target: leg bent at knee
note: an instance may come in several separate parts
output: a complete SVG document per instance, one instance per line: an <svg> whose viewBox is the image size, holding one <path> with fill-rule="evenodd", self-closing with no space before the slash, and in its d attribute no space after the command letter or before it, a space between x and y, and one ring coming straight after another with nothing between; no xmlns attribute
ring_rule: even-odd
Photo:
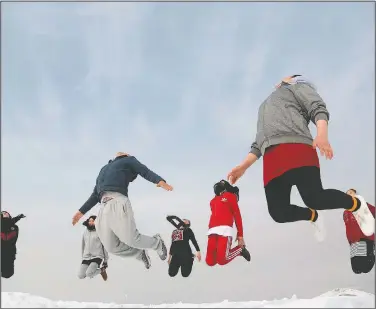
<svg viewBox="0 0 376 309"><path fill-rule="evenodd" d="M208 266L212 266L211 267L216 265L217 263L217 262L214 258L208 257L206 257L205 261Z"/></svg>

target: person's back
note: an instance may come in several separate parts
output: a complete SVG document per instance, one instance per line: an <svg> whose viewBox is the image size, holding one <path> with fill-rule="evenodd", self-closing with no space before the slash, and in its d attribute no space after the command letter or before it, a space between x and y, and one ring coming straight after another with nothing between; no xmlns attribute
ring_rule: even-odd
<svg viewBox="0 0 376 309"><path fill-rule="evenodd" d="M220 195L213 198L210 203L211 213L209 224L209 229L220 226L227 226L232 228L235 219L233 209L238 208L237 203L236 194L229 192L225 192Z"/></svg>
<svg viewBox="0 0 376 309"><path fill-rule="evenodd" d="M100 202L104 192L116 192L128 197L128 189L130 182L133 182L137 177L139 175L150 182L158 184L160 182L165 180L149 169L134 157L124 153L125 154L120 153L114 160L110 160L106 165L102 167L97 177L95 187L92 194L82 207L78 210L83 214L90 210L93 206Z"/></svg>
<svg viewBox="0 0 376 309"><path fill-rule="evenodd" d="M141 163L133 156L122 156L112 161L104 166L99 173L96 183L98 195L105 191L113 191L121 193L126 196L128 196L128 187L130 182L134 181L137 177L138 173L136 172L143 168L140 168Z"/></svg>
<svg viewBox="0 0 376 309"><path fill-rule="evenodd" d="M148 270L151 265L150 258L147 252L148 249L155 250L162 261L167 258L167 249L160 234L156 234L153 236L142 235L137 228L131 203L128 194L128 189L129 183L135 180L138 174L146 180L167 191L172 191L173 187L167 184L165 180L136 159L135 157L123 152L118 152L113 160L111 160L102 168L98 174L93 192L89 198L73 217L72 224L75 225L80 219L85 214L98 203L101 203L97 216L95 227L99 238L107 251L121 257L132 257L142 261Z"/></svg>

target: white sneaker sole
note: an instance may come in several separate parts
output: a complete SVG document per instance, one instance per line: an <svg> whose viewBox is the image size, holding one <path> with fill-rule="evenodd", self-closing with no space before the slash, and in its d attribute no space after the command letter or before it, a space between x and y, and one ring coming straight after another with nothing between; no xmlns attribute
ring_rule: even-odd
<svg viewBox="0 0 376 309"><path fill-rule="evenodd" d="M352 213L354 216L360 228L365 236L371 236L374 234L375 230L375 219L372 214L368 207L368 206L365 200L362 196L357 195L356 197L360 200L361 204L360 208L356 211Z"/></svg>
<svg viewBox="0 0 376 309"><path fill-rule="evenodd" d="M151 261L150 256L149 256L147 251L145 251L145 255L149 266L148 268L147 266L141 257L141 255L139 259L142 263L143 263L146 269L150 269L151 267Z"/></svg>
<svg viewBox="0 0 376 309"><path fill-rule="evenodd" d="M318 242L322 242L325 240L326 234L325 226L323 218L322 213L320 213L318 219L317 218L316 222L311 222L312 225L314 229L314 236Z"/></svg>

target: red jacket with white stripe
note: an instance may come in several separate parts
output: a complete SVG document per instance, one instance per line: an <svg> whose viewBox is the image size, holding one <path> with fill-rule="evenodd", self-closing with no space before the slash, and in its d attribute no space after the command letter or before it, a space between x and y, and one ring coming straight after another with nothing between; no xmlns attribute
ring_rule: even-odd
<svg viewBox="0 0 376 309"><path fill-rule="evenodd" d="M348 240L350 244L360 241L361 238L368 239L374 241L374 234L370 236L365 236L361 230L354 216L350 211L346 210L345 210L343 214L343 219L345 223L346 231L346 235ZM368 206L374 217L375 215L375 206L371 205L367 203Z"/></svg>
<svg viewBox="0 0 376 309"><path fill-rule="evenodd" d="M243 230L242 219L239 207L238 206L237 198L235 194L228 192L224 192L221 196L216 196L211 200L210 205L211 211L211 215L209 223L209 229L220 226L228 226L233 227L234 221L237 229L237 237L243 237Z"/></svg>

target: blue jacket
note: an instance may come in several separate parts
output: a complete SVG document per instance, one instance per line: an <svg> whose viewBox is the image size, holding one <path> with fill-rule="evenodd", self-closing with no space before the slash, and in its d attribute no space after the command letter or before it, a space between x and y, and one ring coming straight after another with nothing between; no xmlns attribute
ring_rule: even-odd
<svg viewBox="0 0 376 309"><path fill-rule="evenodd" d="M94 188L93 192L89 198L79 210L83 215L100 202L102 194L106 191L118 192L128 197L128 189L129 183L133 181L140 175L145 179L156 184L165 180L155 173L150 170L133 156L122 156L110 161L106 166L102 167L96 180L96 184Z"/></svg>

